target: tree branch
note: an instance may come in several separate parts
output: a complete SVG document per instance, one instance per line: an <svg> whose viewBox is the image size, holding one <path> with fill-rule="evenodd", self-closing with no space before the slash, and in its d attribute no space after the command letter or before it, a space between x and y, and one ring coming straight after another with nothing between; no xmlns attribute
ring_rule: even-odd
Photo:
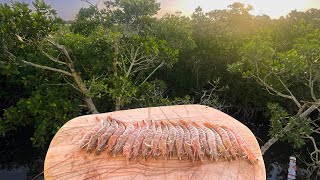
<svg viewBox="0 0 320 180"><path fill-rule="evenodd" d="M53 45L63 52L63 53L66 57L67 59L70 63L69 64L72 63L73 63L71 57L70 57L68 52L66 48L64 46L57 43L47 38L46 40ZM68 61L67 63L68 65Z"/></svg>
<svg viewBox="0 0 320 180"><path fill-rule="evenodd" d="M54 62L65 65L68 65L64 62L60 61L57 59L51 56L42 50L40 50L41 52L42 53L49 59Z"/></svg>
<svg viewBox="0 0 320 180"><path fill-rule="evenodd" d="M59 69L50 67L43 65L41 65L27 61L23 60L20 61L28 65L42 69L44 69L57 72L70 76L71 76L73 75L69 72ZM13 57L11 58L17 59L15 55L14 55L10 52L6 50L4 51L9 54L11 56Z"/></svg>
<svg viewBox="0 0 320 180"><path fill-rule="evenodd" d="M23 60L21 60L22 62L28 65L42 69L44 69L57 72L70 76L72 76L71 73L68 72L63 70L50 67L42 65L37 64Z"/></svg>
<svg viewBox="0 0 320 180"><path fill-rule="evenodd" d="M272 138L268 140L268 142L264 144L261 148L262 155L264 155L264 154L274 143L278 141L281 136L279 137L280 136L276 136L272 137ZM314 104L309 107L309 108L299 115L297 116L300 118L305 118L316 109L320 106L319 102L318 104ZM283 129L281 134L284 134L289 131L294 127L292 124L287 124Z"/></svg>
<svg viewBox="0 0 320 180"><path fill-rule="evenodd" d="M131 63L129 68L125 76L126 77L128 77L130 74L132 69L135 64L136 56L134 55L134 51L133 46L130 53L130 59ZM138 49L137 50L138 52Z"/></svg>
<svg viewBox="0 0 320 180"><path fill-rule="evenodd" d="M144 81L138 86L140 86L146 82L157 70L158 69L164 65L164 62L163 62L157 66L148 76L148 77L144 79Z"/></svg>
<svg viewBox="0 0 320 180"><path fill-rule="evenodd" d="M298 116L301 118L305 118L306 117L320 106L320 104L314 104L312 105L306 110L301 114Z"/></svg>
<svg viewBox="0 0 320 180"><path fill-rule="evenodd" d="M279 77L274 73L273 73L277 78L283 86L288 92L290 94L291 98L295 103L298 107L299 108L301 108L301 104L299 102L293 94L289 89Z"/></svg>
<svg viewBox="0 0 320 180"><path fill-rule="evenodd" d="M95 7L96 10L99 11L98 6L98 5L100 2L100 0L95 4L95 5L88 0L80 0L87 3L91 6Z"/></svg>
<svg viewBox="0 0 320 180"><path fill-rule="evenodd" d="M316 101L317 98L316 97L314 91L314 80L312 80L312 71L311 73L312 69L311 68L313 67L310 66L309 74L309 78L308 82L310 82L308 84L310 91L311 96L314 101Z"/></svg>
<svg viewBox="0 0 320 180"><path fill-rule="evenodd" d="M63 77L66 83L72 87L76 90L80 92L82 91L78 88L72 83L68 81L65 77Z"/></svg>
<svg viewBox="0 0 320 180"><path fill-rule="evenodd" d="M74 63L71 58L67 50L64 46L57 43L49 39L45 39L54 46L58 48L64 55L66 58L66 62L71 72L70 74L73 78L78 87L78 88L84 96L84 99L86 103L89 110L94 114L99 113L96 108L91 96L91 93L87 88L79 73L76 69Z"/></svg>
<svg viewBox="0 0 320 180"><path fill-rule="evenodd" d="M288 95L284 94L279 91L278 91L272 87L259 77L258 77L254 75L252 76L258 80L258 82L259 82L269 90L273 91L273 92L279 96L289 99L293 100L292 99L292 97Z"/></svg>
<svg viewBox="0 0 320 180"><path fill-rule="evenodd" d="M315 140L312 136L308 136L305 138L308 138L312 141L314 149L315 150L311 153L310 154L310 158L311 158L313 162L319 163L320 150L318 148ZM315 159L314 157L315 154Z"/></svg>

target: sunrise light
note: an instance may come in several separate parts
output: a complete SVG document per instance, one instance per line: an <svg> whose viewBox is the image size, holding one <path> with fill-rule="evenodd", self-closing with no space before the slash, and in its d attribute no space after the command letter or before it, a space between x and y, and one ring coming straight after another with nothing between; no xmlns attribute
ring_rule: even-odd
<svg viewBox="0 0 320 180"><path fill-rule="evenodd" d="M161 4L161 9L159 14L172 13L177 11L181 11L185 15L190 15L194 10L199 5L205 12L216 9L225 9L229 5L235 2L239 2L252 5L254 9L251 13L255 15L259 15L266 14L273 18L277 18L287 15L290 11L295 10L303 11L307 10L311 8L320 8L320 0L158 0Z"/></svg>

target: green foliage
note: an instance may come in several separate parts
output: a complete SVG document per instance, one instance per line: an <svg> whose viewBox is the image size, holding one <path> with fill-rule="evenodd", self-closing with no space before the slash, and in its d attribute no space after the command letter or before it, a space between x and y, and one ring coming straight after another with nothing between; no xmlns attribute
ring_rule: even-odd
<svg viewBox="0 0 320 180"><path fill-rule="evenodd" d="M231 6L227 9L221 10L214 10L204 13L200 7L195 10L190 19L183 17L178 14L163 17L162 21L169 24L160 26L158 34L162 34L161 30L168 30L168 33L164 32L164 37L170 37L167 43L171 43L178 47L181 43L186 49L181 50L179 54L179 61L170 69L166 69L163 76L161 69L157 77L161 77L168 85L170 93L171 96L177 96L190 95L194 96L194 92L200 92L207 87L210 80L220 78L221 86L229 86L229 89L217 93L220 97L234 108L239 109L248 109L248 111L257 111L265 108L265 104L270 98L254 80L248 79L243 80L241 74L231 74L227 69L228 64L239 62L241 59L241 55L238 50L246 43L248 38L257 33L261 30L272 25L272 21L267 17L259 17L251 15L246 7L240 8L240 4L235 4L235 6ZM175 33L181 33L180 37L184 36L185 39L179 40L170 36L171 32L171 27ZM191 31L191 38L188 38ZM256 93L256 97L251 95ZM193 48L192 41L195 45Z"/></svg>
<svg viewBox="0 0 320 180"><path fill-rule="evenodd" d="M90 86L90 92L92 97L102 98L109 90L108 84L108 80L105 78L94 77L90 79L85 81L86 84L89 88Z"/></svg>
<svg viewBox="0 0 320 180"><path fill-rule="evenodd" d="M289 116L289 115L285 109L278 104L270 103L268 105L268 109L271 117L270 119L271 125L271 129L269 132L270 136L275 136L280 133L283 129L284 125L288 122Z"/></svg>
<svg viewBox="0 0 320 180"><path fill-rule="evenodd" d="M144 83L139 90L136 95L134 99L133 98L133 103L130 105L136 106L132 104L137 104L138 107L148 107L157 106L166 105L170 104L170 100L167 98L165 98L165 91L167 88L165 82L157 80L153 81Z"/></svg>
<svg viewBox="0 0 320 180"><path fill-rule="evenodd" d="M308 118L298 118L294 116L290 116L286 110L278 104L270 103L269 102L268 107L270 115L271 128L269 132L269 135L273 137L274 136L278 137L283 141L287 141L292 144L295 148L299 148L305 145L305 141L304 137L311 135L311 129L312 129L310 121ZM287 132L284 132L284 127L288 125L296 127Z"/></svg>
<svg viewBox="0 0 320 180"><path fill-rule="evenodd" d="M97 28L94 32L87 36L73 33L68 31L64 32L60 31L53 35L56 39L56 41L63 45L70 51L70 55L77 61L75 62L77 69L82 73L83 77L87 79L94 76L98 77L111 71L113 57L109 55L114 52L111 46L113 39L114 33L106 30L102 28ZM53 49L50 45L49 48Z"/></svg>
<svg viewBox="0 0 320 180"><path fill-rule="evenodd" d="M293 124L296 123L296 127L294 128L290 131L286 133L285 140L293 144L294 148L300 148L306 144L306 139L305 139L309 134L310 136L313 128L311 125L311 120L306 118L299 119L291 117L293 118L289 119L289 124Z"/></svg>
<svg viewBox="0 0 320 180"><path fill-rule="evenodd" d="M160 80L155 80L153 81L144 83L138 90L134 97L132 98L132 102L127 106L130 107L146 107L161 106L165 106L181 104L190 104L191 100L190 96L180 97L175 97L171 99L166 95L166 93L167 87L165 82Z"/></svg>
<svg viewBox="0 0 320 180"><path fill-rule="evenodd" d="M131 32L140 33L144 32L148 30L152 21L155 20L153 16L157 14L157 13L160 8L160 4L159 2L158 4L156 0L117 0L113 1L107 0L109 1L105 1L105 3L107 10L105 13L110 15L111 19L112 22L116 24L124 26L125 30Z"/></svg>
<svg viewBox="0 0 320 180"><path fill-rule="evenodd" d="M118 96L121 100L121 106L123 106L131 102L132 99L135 95L138 89L138 87L134 85L131 80L127 78L122 76L119 76L115 77L110 77L109 81L112 86L109 90L108 92L112 98L112 99L116 99Z"/></svg>
<svg viewBox="0 0 320 180"><path fill-rule="evenodd" d="M298 126L281 138L299 147L303 145L303 136L310 134L310 119L298 119L293 116L296 112L291 103L270 96L261 87L254 79L241 79L245 77L261 78L282 93L287 92L279 78L296 94L298 99L309 101L313 99L306 89L310 84L305 81L311 78L316 96L320 93L319 82L320 33L318 20L319 10L311 10L304 12L293 11L286 17L273 21L267 15L257 16L250 14L252 7L239 3L235 3L222 10L212 10L205 14L199 6L189 18L178 13L155 18L160 6L156 0L124 0L106 1L103 7L90 7L80 9L74 21L63 25L53 9L42 1L36 0L32 11L26 3L0 4L0 84L5 87L0 90L0 107L5 110L0 123L0 133L5 134L11 131L28 126L34 127L35 133L32 139L35 146L44 147L63 123L76 116L87 113L82 104L82 95L75 89L73 79L60 74L34 68L20 64L23 60L68 71L68 67L51 61L40 51L44 51L63 62L65 57L54 46L43 39L49 38L66 47L76 67L99 110L108 111L114 109L114 99L121 98L121 108L131 108L177 104L202 103L213 106L222 102L230 105L228 112L261 112L266 111L267 102L281 102L283 106L269 105L271 116L271 136L281 133L283 128L287 123ZM220 87L230 87L220 91L213 90L208 82L220 78ZM119 40L119 55L115 56L117 41ZM13 58L8 51L18 58Z"/></svg>
<svg viewBox="0 0 320 180"><path fill-rule="evenodd" d="M88 35L92 33L100 26L107 27L111 25L111 21L110 17L106 14L104 14L97 9L96 7L92 6L91 6L87 8L81 8L76 16L76 17L75 21L71 23L70 28L70 29L73 33L85 35Z"/></svg>
<svg viewBox="0 0 320 180"><path fill-rule="evenodd" d="M298 111L302 113L306 110L301 107L304 102L317 102L317 97L320 89L319 63L318 59L320 58L319 47L320 37L318 28L311 24L305 24L302 19L297 24L291 25L291 29L288 34L283 37L279 37L279 30L272 31L270 30L263 31L254 36L240 48L241 60L232 64L228 67L231 72L237 72L241 73L243 77L255 79L261 85L267 89L269 93L285 99L283 108L278 105L268 105L271 115L271 124L270 135L277 137L292 144L295 148L299 148L305 145L305 138L311 135L313 127L313 123L309 114L300 117ZM285 45L279 42L284 41L291 45ZM290 40L285 39L290 35ZM310 104L306 104L308 108ZM290 33L291 30L295 33Z"/></svg>
<svg viewBox="0 0 320 180"><path fill-rule="evenodd" d="M0 124L0 133L5 135L6 133L14 131L19 128L30 127L34 127L35 131L32 140L34 146L43 148L47 146L50 139L66 121L80 113L78 93L72 94L70 87L60 86L62 77L56 74L39 70L34 70L33 68L22 66L19 60L28 60L45 64L45 57L39 53L38 46L41 42L43 38L47 37L50 33L57 31L60 24L60 19L56 17L56 12L48 5L41 1L36 0L33 4L34 10L30 9L27 3L23 3L15 2L10 5L6 4L0 4L0 39L1 43L0 46L1 56L0 54L1 84L5 84L5 88L1 88L1 101L9 102L1 105L4 110ZM49 86L49 82L56 85ZM48 66L53 64L47 61ZM12 58L13 54L17 58ZM11 87L13 89L6 89Z"/></svg>
<svg viewBox="0 0 320 180"><path fill-rule="evenodd" d="M4 63L0 63L0 68L4 70L0 73L9 74L13 73L17 75L18 70L15 62L10 61L8 57L8 51L13 54L18 55L31 52L33 53L35 48L25 45L31 43L25 39L37 41L46 36L50 33L57 30L59 26L60 19L56 16L56 12L51 7L40 0L36 0L33 4L34 8L34 11L31 10L26 3L14 2L10 5L5 3L0 5L0 60Z"/></svg>
<svg viewBox="0 0 320 180"><path fill-rule="evenodd" d="M6 109L3 115L4 117L2 121L0 121L0 134L5 134L9 132L18 128L29 126L34 126L35 130L34 135L31 139L35 147L44 147L48 145L50 139L59 129L63 124L72 118L78 116L81 110L78 105L80 103L78 98L70 93L69 87L54 87L44 86L43 88L32 92L31 96L28 98L22 98L17 102L16 106L12 106Z"/></svg>
<svg viewBox="0 0 320 180"><path fill-rule="evenodd" d="M130 39L126 39L126 44L131 44L134 48L134 46L138 47L143 54L144 56L157 57L150 63L152 63L151 67L153 67L160 62L164 61L168 67L172 66L173 64L177 62L177 58L179 51L173 47L169 46L166 40L160 39L154 36L145 36L133 35Z"/></svg>
<svg viewBox="0 0 320 180"><path fill-rule="evenodd" d="M320 49L320 43L319 29L312 29L312 26L303 24L295 28L296 31L304 32L300 37L293 40L293 44L292 48L283 52L280 52L275 49L277 45L272 38L271 32L264 32L254 37L239 50L242 56L241 61L229 65L229 70L233 72L240 72L244 78L253 77L261 84L266 83L275 88L281 92L286 91L284 84L288 84L287 88L291 89L298 99L309 100L311 99L310 95L306 93L309 89L308 79L314 82L318 82L320 79L320 75L318 70L320 65L319 61L320 55L319 47ZM318 94L319 84L314 83L314 89ZM303 88L295 88L299 86Z"/></svg>
<svg viewBox="0 0 320 180"><path fill-rule="evenodd" d="M182 16L178 13L174 14L176 15L168 14L164 15L160 20L154 22L154 24L152 27L155 36L166 41L171 48L177 49L180 51L184 51L191 50L195 47L195 43L192 36L191 25L191 21L188 17Z"/></svg>
<svg viewBox="0 0 320 180"><path fill-rule="evenodd" d="M43 0L36 0L33 4L35 11L30 10L27 3L14 2L11 6L7 4L0 4L0 18L1 16L0 31L1 35L9 37L13 37L13 35L19 35L28 39L38 39L47 35L51 32L57 30L58 26L57 22L60 20L56 16L56 11L52 9L49 5L45 4ZM26 31L26 26L28 28Z"/></svg>
<svg viewBox="0 0 320 180"><path fill-rule="evenodd" d="M243 76L244 77L249 78L247 77L252 77L258 74L260 74L257 76L266 76L270 71L269 67L274 70L278 71L281 69L279 61L275 60L274 62L274 56L275 50L273 49L273 45L271 41L270 32L264 32L260 34L253 37L251 41L245 44L240 50L240 54L242 58L241 61L239 61L230 65L228 65L229 70L232 72L241 72ZM261 64L267 69L261 69L259 65Z"/></svg>

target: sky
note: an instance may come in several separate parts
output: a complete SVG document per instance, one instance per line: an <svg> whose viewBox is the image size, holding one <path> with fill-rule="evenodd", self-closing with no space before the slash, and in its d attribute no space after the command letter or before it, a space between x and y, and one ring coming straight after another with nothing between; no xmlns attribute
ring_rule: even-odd
<svg viewBox="0 0 320 180"><path fill-rule="evenodd" d="M183 15L189 15L193 12L196 7L200 6L203 10L205 12L216 9L226 9L228 5L229 5L235 2L239 2L252 5L254 10L251 13L255 15L259 15L266 14L273 18L278 18L287 15L291 10L295 10L303 11L307 10L311 8L316 8L320 9L320 0L158 0L161 4L161 9L159 12L159 16L160 16L166 13L173 13L177 11L181 11ZM56 9L60 17L65 20L72 20L80 8L88 6L88 4L80 0L44 0L49 4L55 9ZM0 0L1 3L5 2L8 3L12 0ZM20 0L29 3L33 0ZM91 0L91 2L95 2L98 0Z"/></svg>

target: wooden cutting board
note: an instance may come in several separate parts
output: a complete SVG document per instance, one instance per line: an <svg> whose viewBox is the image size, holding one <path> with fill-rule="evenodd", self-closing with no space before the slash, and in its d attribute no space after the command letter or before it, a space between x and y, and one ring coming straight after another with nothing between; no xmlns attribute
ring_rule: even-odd
<svg viewBox="0 0 320 180"><path fill-rule="evenodd" d="M266 175L264 163L258 143L255 137L247 127L238 121L226 114L218 110L206 106L198 105L183 105L179 106L170 106L154 107L119 111L95 115L88 115L75 118L66 123L58 132L52 140L45 159L44 172L45 179L74 179L78 180L83 179L178 179L219 179L223 180L232 179L246 180L255 179L255 180L266 179ZM131 162L128 166L122 154L116 157L108 156L103 153L96 157L93 153L86 155L85 150L79 151L77 148L77 144L84 134L89 130L97 123L96 116L105 117L109 115L120 120L127 122L133 122L145 119L162 120L170 119L175 120L183 119L202 122L205 121L210 121L219 125L225 125L240 133L259 161L257 165L252 165L246 160L237 160L229 162L222 160L215 162L207 160L203 162L198 161L194 163L188 160L167 159L166 161L161 159L156 160L150 159Z"/></svg>

